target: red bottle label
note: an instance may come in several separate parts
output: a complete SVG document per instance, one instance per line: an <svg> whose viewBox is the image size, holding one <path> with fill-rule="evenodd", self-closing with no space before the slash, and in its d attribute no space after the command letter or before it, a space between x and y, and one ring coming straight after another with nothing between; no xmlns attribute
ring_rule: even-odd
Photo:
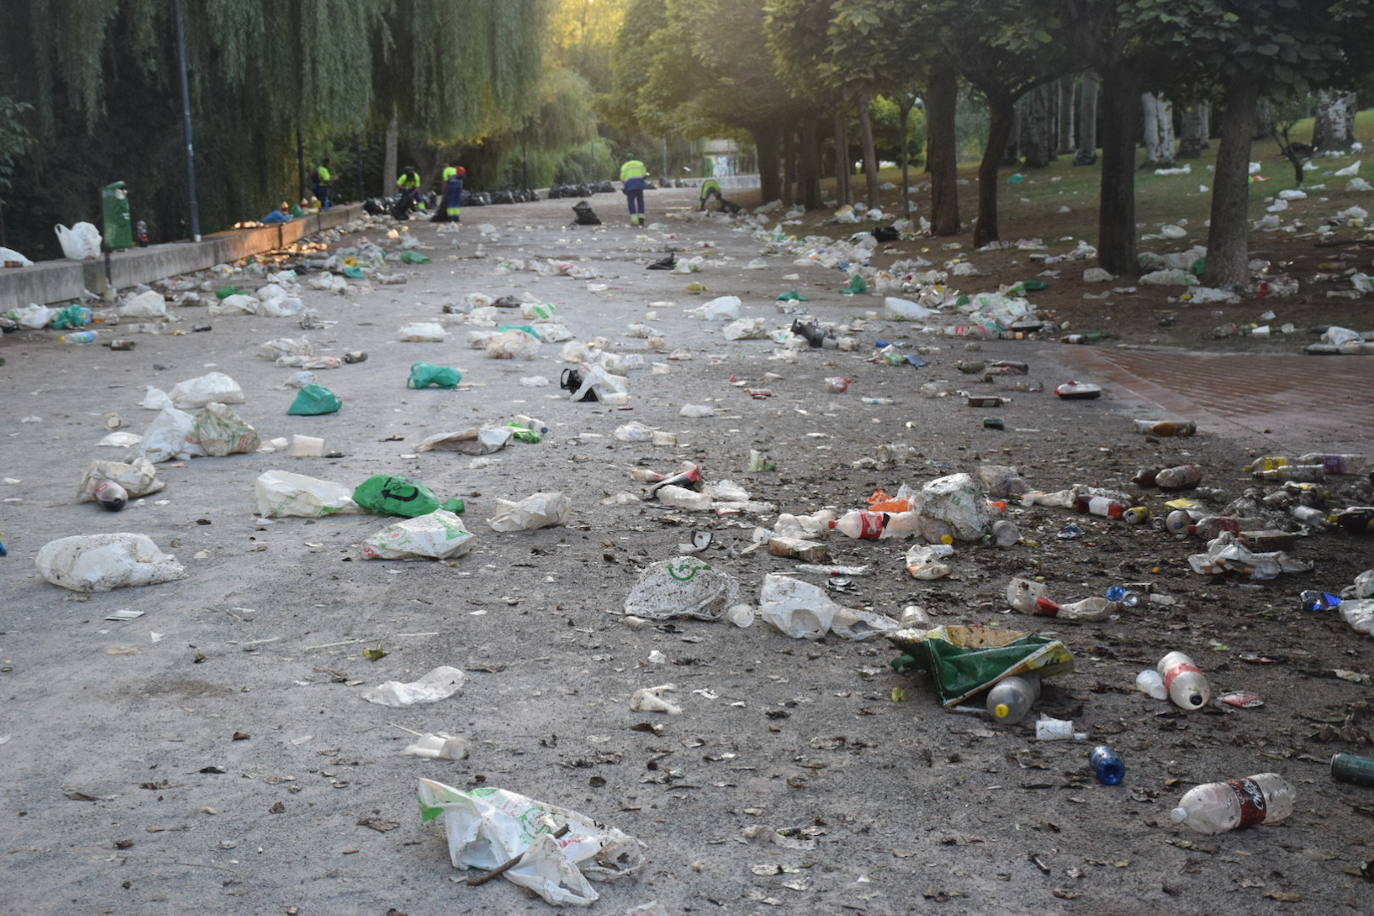
<svg viewBox="0 0 1374 916"><path fill-rule="evenodd" d="M1240 806L1240 820L1237 826L1241 829L1264 821L1267 814L1267 806L1264 794L1260 786L1254 780L1248 779L1232 780L1226 783L1236 795Z"/></svg>
<svg viewBox="0 0 1374 916"><path fill-rule="evenodd" d="M1034 611L1032 616L1041 616L1054 617L1058 616L1061 606L1045 596L1041 596L1037 598Z"/></svg>
<svg viewBox="0 0 1374 916"><path fill-rule="evenodd" d="M859 539L879 539L885 527L887 517L886 513L872 512L860 512L861 529Z"/></svg>
<svg viewBox="0 0 1374 916"><path fill-rule="evenodd" d="M1188 664L1178 665L1166 671L1163 677L1163 681L1166 689L1170 689L1173 682L1178 676L1186 672L1195 672L1201 674L1200 669L1193 665Z"/></svg>

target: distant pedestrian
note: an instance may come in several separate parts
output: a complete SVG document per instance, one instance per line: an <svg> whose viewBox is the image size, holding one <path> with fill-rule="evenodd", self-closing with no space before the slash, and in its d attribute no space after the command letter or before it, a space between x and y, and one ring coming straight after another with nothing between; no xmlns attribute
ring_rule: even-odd
<svg viewBox="0 0 1374 916"><path fill-rule="evenodd" d="M331 207L332 181L333 177L330 168L330 160L326 157L316 169L313 190L315 197L319 200L322 210L329 211Z"/></svg>
<svg viewBox="0 0 1374 916"><path fill-rule="evenodd" d="M398 178L396 183L400 198L393 210L393 216L398 219L407 219L411 210L418 208L423 209L420 197L421 179L414 166L406 166Z"/></svg>
<svg viewBox="0 0 1374 916"><path fill-rule="evenodd" d="M460 222L461 209L464 179L466 172L464 167L450 164L443 171L443 206L434 217L434 221Z"/></svg>
<svg viewBox="0 0 1374 916"><path fill-rule="evenodd" d="M627 160L621 167L620 176L623 192L626 196L631 226L639 226L644 224L645 213L644 192L646 184L647 169L642 161L635 159Z"/></svg>

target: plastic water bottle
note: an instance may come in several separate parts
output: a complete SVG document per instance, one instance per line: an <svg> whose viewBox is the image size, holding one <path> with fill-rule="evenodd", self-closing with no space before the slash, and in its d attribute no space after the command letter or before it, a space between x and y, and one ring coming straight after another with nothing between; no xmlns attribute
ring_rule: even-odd
<svg viewBox="0 0 1374 916"><path fill-rule="evenodd" d="M1182 823L1200 833L1212 835L1261 823L1276 823L1288 817L1294 809L1294 791L1291 785L1278 774L1265 773L1231 781L1198 785L1185 794L1171 814L1174 823Z"/></svg>
<svg viewBox="0 0 1374 916"><path fill-rule="evenodd" d="M128 499L128 494L122 486L112 481L104 481L96 486L94 493L96 499L102 507L109 511L116 512L124 508Z"/></svg>
<svg viewBox="0 0 1374 916"><path fill-rule="evenodd" d="M1327 513L1314 507L1299 505L1290 510L1293 517L1298 521L1310 527L1325 528L1329 523Z"/></svg>
<svg viewBox="0 0 1374 916"><path fill-rule="evenodd" d="M91 330L83 330L74 332L60 336L58 341L66 343L88 343L95 342L98 338L98 332Z"/></svg>
<svg viewBox="0 0 1374 916"><path fill-rule="evenodd" d="M1161 470L1155 476L1155 484L1163 489L1181 489L1194 486L1202 480L1202 469L1195 465L1181 465Z"/></svg>
<svg viewBox="0 0 1374 916"><path fill-rule="evenodd" d="M831 522L829 527L851 538L864 539L873 539L908 536L917 531L918 519L916 512L885 513L862 510L851 510L840 518Z"/></svg>
<svg viewBox="0 0 1374 916"><path fill-rule="evenodd" d="M1126 766L1118 754L1108 746L1102 745L1094 748L1089 754L1089 763L1097 778L1103 785L1119 785L1124 779Z"/></svg>
<svg viewBox="0 0 1374 916"><path fill-rule="evenodd" d="M1087 495L1081 495L1074 498L1073 509L1080 514L1091 514L1103 517L1128 521L1133 524L1140 524L1149 519L1148 509L1141 507L1134 507L1125 502L1104 497L1095 497Z"/></svg>
<svg viewBox="0 0 1374 916"><path fill-rule="evenodd" d="M1196 434L1196 424L1190 421L1166 421L1136 420L1135 425L1138 431L1161 437L1191 436Z"/></svg>
<svg viewBox="0 0 1374 916"><path fill-rule="evenodd" d="M1156 669L1161 678L1171 701L1181 708L1187 710L1199 709L1207 703L1210 697L1210 687L1206 678L1190 657L1181 652L1170 652L1158 662Z"/></svg>
<svg viewBox="0 0 1374 916"><path fill-rule="evenodd" d="M989 717L1001 723L1014 724L1021 721L1030 711L1040 692L1040 677L1036 673L1022 676L1010 676L999 681L988 693L986 702Z"/></svg>

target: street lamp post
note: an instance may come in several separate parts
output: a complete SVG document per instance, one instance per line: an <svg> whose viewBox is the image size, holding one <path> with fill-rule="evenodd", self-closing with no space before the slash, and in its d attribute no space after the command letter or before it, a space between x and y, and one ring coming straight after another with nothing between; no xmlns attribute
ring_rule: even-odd
<svg viewBox="0 0 1374 916"><path fill-rule="evenodd" d="M191 115L186 44L181 0L174 0L174 10L178 50L183 117L189 194L191 231L192 239L197 242L201 240L200 222L198 208L197 186L194 159L194 142Z"/></svg>

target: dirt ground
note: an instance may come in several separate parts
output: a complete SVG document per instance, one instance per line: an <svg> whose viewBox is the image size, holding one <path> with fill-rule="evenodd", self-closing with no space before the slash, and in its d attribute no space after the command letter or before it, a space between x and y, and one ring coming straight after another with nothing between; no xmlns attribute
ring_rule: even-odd
<svg viewBox="0 0 1374 916"><path fill-rule="evenodd" d="M1333 615L1298 610L1300 589L1338 590L1374 563L1374 540L1327 533L1302 540L1294 552L1316 570L1261 583L1192 574L1185 560L1202 542L1053 508L1009 506L1025 539L1011 548L959 545L950 579L919 583L904 572L906 542L827 539L835 563L868 565L835 600L893 616L918 603L939 623L982 623L1060 637L1075 654L1075 672L1048 682L1036 711L1073 721L1088 741L1036 742L1032 721L1009 727L940 707L928 680L894 674L887 641L793 640L766 627L686 620L628 628L622 602L641 571L702 529L714 535L703 559L736 578L749 601L768 572L799 575L795 561L744 549L773 515L725 516L601 500L640 489L628 469L698 462L709 481L733 480L785 513L862 506L869 493L994 463L1015 465L1038 490L1084 483L1128 489L1157 513L1164 497L1129 484L1137 467L1195 462L1230 499L1257 483L1241 470L1256 444L1213 436L1152 440L1131 427L1156 409L1111 391L1094 402L1018 390L995 412L917 394L933 378L993 393L952 368L959 359L1020 359L1048 390L1068 379L1054 340L965 342L882 319L882 297L841 297L845 275L768 253L766 270L745 270L765 244L741 224L664 219L664 230L624 227L618 194L592 200L607 227L568 229L569 200L467 210L460 238L411 223L433 263L403 268L410 282L304 297L331 326L307 334L331 355L365 349L368 360L317 374L345 403L337 415L288 418L290 374L253 354L265 339L301 335L292 319L215 317L211 333L140 335L132 352L60 344L52 332L11 333L1 340L5 441L0 525L10 556L0 561L0 828L5 910L18 913L544 913L549 906L503 879L473 889L450 863L441 829L421 823L414 792L421 776L462 788L500 787L582 812L644 841L647 861L638 878L595 886L605 914L657 900L667 913L1371 912L1374 888L1358 871L1374 854L1374 790L1332 782L1326 763L1333 752L1369 753L1374 643ZM259 453L160 465L168 487L114 515L72 499L84 466L122 452L95 447L113 410L137 433L155 415L138 407L147 384L164 388L213 368L235 378L247 394L238 412L267 437L321 435L343 457L302 459ZM254 515L253 480L274 467L353 485L376 473L403 474L465 501L476 549L455 563L364 561L359 544L387 523L374 515L268 521ZM560 345L544 344L534 362L489 359L464 343L468 327L441 309L475 291L550 301L579 341L605 335L612 351L668 363L669 373L632 372L630 411L571 401L557 387ZM68 534L141 531L187 566L182 581L85 596L43 582L32 561L42 544ZM1298 805L1287 821L1210 838L1170 824L1167 813L1191 785L1273 771L1295 785ZM787 362L770 340L725 341L719 326L685 314L714 295L734 294L772 329L792 323L775 297L796 288L815 317L849 327L858 350L805 349ZM1074 624L1012 614L1001 595L1013 576L1044 576L1051 594L1070 600L1138 582L1178 603L1130 608L1104 623ZM1218 694L1252 690L1265 705L1184 713L1133 690L1134 675L1172 649L1191 653ZM541 417L552 429L541 444L515 444L486 461L414 448L428 434L507 420L517 412ZM1210 346L1211 313L1160 329L1164 291L1121 299L1109 327L1123 342ZM465 688L436 704L394 710L364 702L362 690L387 680L412 680L439 664L466 670ZM499 535L486 525L497 500L557 489L574 501L569 525ZM1106 312L1065 283L1034 296L1079 329L1103 329ZM394 726L466 736L473 748L464 762L401 755L411 737ZM406 390L408 367L418 359L462 369L460 391ZM1110 743L1128 766L1123 785L1099 786L1086 765L1090 747ZM507 258L568 260L597 272L591 281L499 268ZM681 717L630 711L635 689L673 682ZM877 337L921 349L926 368L890 367L869 360ZM973 291L1027 276L1011 251L960 287ZM677 434L675 447L617 441L614 429L633 419ZM399 343L395 330L410 320L444 321L451 335L444 344ZM644 270L670 248L711 259L697 275ZM914 456L890 471L852 466L892 441L914 446ZM744 830L762 824L816 840L811 850L746 840ZM624 329L647 322L684 358L665 360ZM650 192L653 218L687 208L690 192ZM1331 497L1337 506L1369 498L1368 482ZM776 461L776 471L748 471L751 449ZM714 405L715 417L680 417L686 403ZM1228 322L1266 309L1251 302L1224 310ZM1369 450L1368 430L1352 430L1348 450ZM145 612L131 623L104 620L122 607ZM852 377L847 393L827 392L827 376ZM909 254L943 243L925 240L892 246ZM186 308L179 328L205 322L203 311ZM1085 530L1076 541L1056 537L1069 521ZM538 374L554 385L525 388L519 379Z"/></svg>

